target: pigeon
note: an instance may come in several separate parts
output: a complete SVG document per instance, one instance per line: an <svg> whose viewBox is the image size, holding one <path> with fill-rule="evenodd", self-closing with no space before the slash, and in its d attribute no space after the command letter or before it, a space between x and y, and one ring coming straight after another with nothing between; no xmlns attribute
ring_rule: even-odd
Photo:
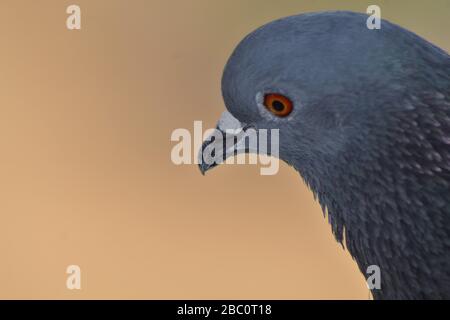
<svg viewBox="0 0 450 320"><path fill-rule="evenodd" d="M408 30L382 19L380 29L369 29L366 24L368 15L346 11L327 11L301 14L272 21L249 34L238 44L225 66L222 78L222 94L227 109L218 122L217 130L224 133L228 126L254 129L279 130L279 158L297 171L322 207L337 241L347 249L364 275L372 265L380 269L380 285L370 289L374 299L450 299L450 57L448 53ZM202 152L209 146L223 142L219 139L205 139L198 159L203 159ZM198 165L203 174L222 162L203 162ZM234 150L224 152L223 159L236 154ZM253 152L240 143L240 152Z"/></svg>

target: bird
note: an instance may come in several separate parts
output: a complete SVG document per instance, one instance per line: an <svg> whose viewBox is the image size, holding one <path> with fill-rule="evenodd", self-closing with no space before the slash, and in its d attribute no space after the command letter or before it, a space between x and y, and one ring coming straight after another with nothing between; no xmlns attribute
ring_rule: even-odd
<svg viewBox="0 0 450 320"><path fill-rule="evenodd" d="M218 123L217 130L224 133L228 126L257 130L279 130L279 158L296 170L321 206L335 239L347 249L364 275L370 266L378 266L380 271L380 287L370 288L373 299L450 299L450 57L447 52L416 34L385 19L381 19L380 29L369 29L366 24L368 14L347 11L323 11L298 14L274 20L256 29L239 42L224 67L221 83L222 94L226 109ZM202 153L207 147L224 141L206 138L200 150L199 159L203 159ZM198 163L203 174L223 161ZM225 151L222 160L237 153ZM241 152L255 152L248 149L241 146Z"/></svg>

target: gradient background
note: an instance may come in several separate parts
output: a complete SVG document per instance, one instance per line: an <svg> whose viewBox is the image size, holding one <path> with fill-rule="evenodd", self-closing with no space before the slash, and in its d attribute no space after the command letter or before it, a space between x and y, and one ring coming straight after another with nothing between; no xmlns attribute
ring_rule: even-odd
<svg viewBox="0 0 450 320"><path fill-rule="evenodd" d="M276 18L308 11L347 9L362 12L371 4L381 5L382 16L415 32L449 52L450 1L264 1L260 0L124 1L1 1L0 112L0 298L116 298L205 299L209 298L296 299L310 298L369 299L369 293L354 261L334 240L320 209L296 172L283 164L276 176L260 176L258 166L221 166L203 177L195 165L175 166L170 162L170 133L177 128L192 128L194 120L204 120L204 128L213 126L224 108L220 91L221 72L227 58L241 38L259 26ZM66 6L80 4L82 12L82 31L66 30ZM82 291L66 289L66 266L78 264L82 271Z"/></svg>

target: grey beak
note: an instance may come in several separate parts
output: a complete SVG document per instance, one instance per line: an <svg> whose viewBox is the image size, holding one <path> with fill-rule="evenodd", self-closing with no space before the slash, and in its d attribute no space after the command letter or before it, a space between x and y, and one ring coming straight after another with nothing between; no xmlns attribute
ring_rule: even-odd
<svg viewBox="0 0 450 320"><path fill-rule="evenodd" d="M205 161L203 158L203 151L211 144L215 142L214 139L209 139L204 141L200 150L199 149L199 164L198 164L200 171L202 174L203 176L209 170L217 166L219 163L214 162L209 164L205 162ZM226 159L222 159L223 162ZM200 158L201 159L203 160L200 161ZM222 134L224 134L223 131Z"/></svg>
<svg viewBox="0 0 450 320"><path fill-rule="evenodd" d="M221 116L217 124L216 128L208 138L203 143L199 151L198 160L199 169L203 175L209 170L224 162L227 158L237 154L242 153L257 151L257 146L246 143L246 137L250 134L256 133L254 127L242 123L231 115L227 110Z"/></svg>

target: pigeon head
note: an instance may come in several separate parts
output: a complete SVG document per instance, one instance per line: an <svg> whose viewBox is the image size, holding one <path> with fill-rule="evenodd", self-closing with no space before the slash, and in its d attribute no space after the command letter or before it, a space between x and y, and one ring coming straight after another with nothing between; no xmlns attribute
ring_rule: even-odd
<svg viewBox="0 0 450 320"><path fill-rule="evenodd" d="M354 137L363 134L375 115L383 116L383 95L395 100L422 85L418 83L416 63L424 58L417 56L421 53L410 50L416 45L417 36L383 20L382 30L369 30L366 25L367 15L345 12L327 12L298 15L271 22L248 35L236 48L225 67L222 80L222 91L227 110L242 123L249 124L258 129L280 129L280 158L300 170L314 170L314 163L321 164L325 161L331 161L347 148Z"/></svg>
<svg viewBox="0 0 450 320"><path fill-rule="evenodd" d="M318 199L331 224L333 233L339 242L344 242L363 273L372 265L378 265L383 273L383 289L373 292L376 298L450 297L450 286L442 285L442 279L450 283L450 164L450 61L447 53L409 31L382 19L381 28L372 30L366 26L367 15L349 12L325 12L298 15L277 20L261 27L244 38L233 52L225 67L222 80L222 93L227 110L219 121L217 128L221 131L238 128L271 129L279 129L279 157L297 170ZM200 168L203 173L219 163L201 163ZM238 152L259 152L243 146L238 140ZM207 140L202 147L202 151L208 146L222 141ZM227 151L223 155L224 159L236 153ZM413 281L408 284L408 274Z"/></svg>

